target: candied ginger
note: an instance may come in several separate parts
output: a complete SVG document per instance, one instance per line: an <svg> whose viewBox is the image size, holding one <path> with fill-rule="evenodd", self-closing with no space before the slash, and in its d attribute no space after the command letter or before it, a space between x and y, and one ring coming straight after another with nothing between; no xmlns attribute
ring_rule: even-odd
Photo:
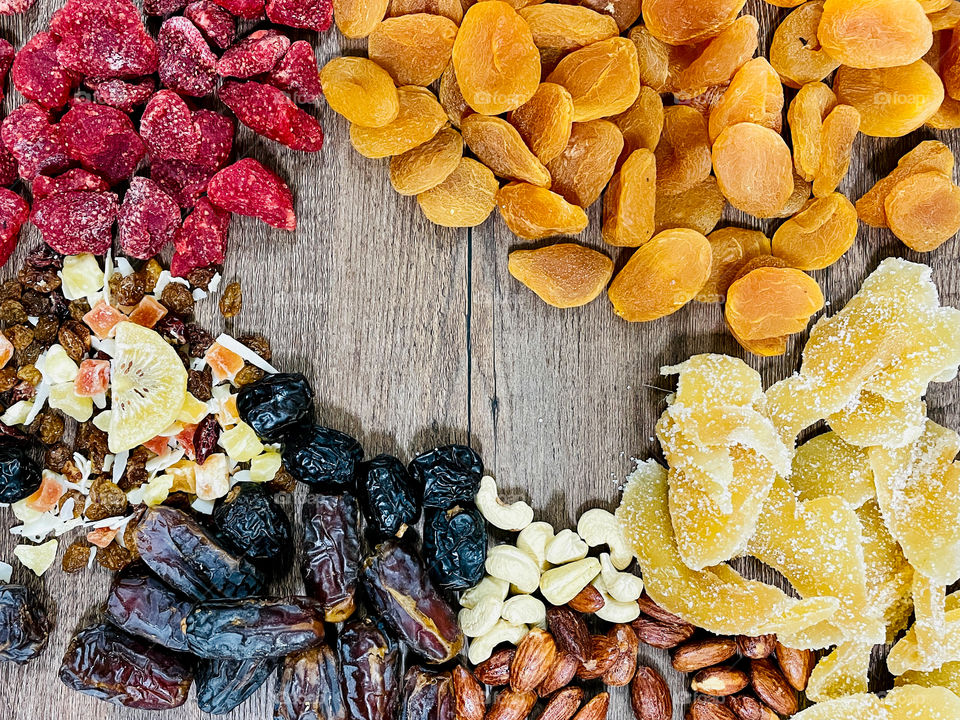
<svg viewBox="0 0 960 720"><path fill-rule="evenodd" d="M960 716L960 698L948 689L941 687L929 688L912 685L905 685L892 690L882 699L875 695L867 694L859 694L820 703L793 716L793 720L955 720Z"/></svg>
<svg viewBox="0 0 960 720"><path fill-rule="evenodd" d="M843 498L854 508L858 508L875 496L873 473L865 450L847 443L836 432L827 432L812 438L798 447L793 460L792 471L788 479L791 486L798 494L801 502L831 495Z"/></svg>
<svg viewBox="0 0 960 720"><path fill-rule="evenodd" d="M887 658L888 671L895 676L899 676L909 671L932 671L948 662L960 661L960 609L948 609L944 614L942 633L936 648L938 652L938 658L929 658L929 648L924 648L916 625L910 628L906 633L892 648Z"/></svg>
<svg viewBox="0 0 960 720"><path fill-rule="evenodd" d="M940 668L929 671L908 671L896 679L896 686L909 685L917 685L925 687L942 687L948 689L956 694L960 695L960 661L951 661L943 664Z"/></svg>
<svg viewBox="0 0 960 720"><path fill-rule="evenodd" d="M912 593L913 569L904 557L901 547L892 537L884 522L878 505L875 500L870 500L856 511L861 524L868 595L868 604L884 617L887 628L887 642L892 642L895 636L906 628L913 610Z"/></svg>
<svg viewBox="0 0 960 720"><path fill-rule="evenodd" d="M819 703L868 692L868 676L873 645L859 642L845 642L840 644L829 654L821 658L815 667L809 679L806 694L809 700Z"/></svg>
<svg viewBox="0 0 960 720"><path fill-rule="evenodd" d="M849 406L827 417L827 422L834 431L848 443L862 447L877 446L892 448L900 447L911 444L922 434L926 418L926 405L920 397L901 401L888 400L879 394L864 390Z"/></svg>

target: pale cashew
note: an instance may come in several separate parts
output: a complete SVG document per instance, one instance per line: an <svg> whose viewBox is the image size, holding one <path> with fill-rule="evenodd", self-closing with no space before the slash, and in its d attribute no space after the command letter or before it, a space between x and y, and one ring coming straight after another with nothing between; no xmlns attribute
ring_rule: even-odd
<svg viewBox="0 0 960 720"><path fill-rule="evenodd" d="M475 607L479 600L485 597L495 597L502 602L506 599L509 591L509 583L503 580L486 575L477 585L463 593L460 599L460 606L467 608L471 608Z"/></svg>
<svg viewBox="0 0 960 720"><path fill-rule="evenodd" d="M487 632L471 641L469 645L468 656L469 661L475 665L487 660L498 645L502 643L518 644L528 633L528 628L524 625L515 625L501 619Z"/></svg>
<svg viewBox="0 0 960 720"><path fill-rule="evenodd" d="M538 563L542 572L551 566L546 559L546 551L549 544L555 537L553 527L547 522L532 522L519 533L516 543L517 547L532 556Z"/></svg>
<svg viewBox="0 0 960 720"><path fill-rule="evenodd" d="M535 591L539 585L541 573L536 561L528 554L514 546L508 545L497 545L488 552L486 563L486 570L492 576L508 582L521 594L529 594Z"/></svg>
<svg viewBox="0 0 960 720"><path fill-rule="evenodd" d="M481 481L479 489L475 497L475 504L485 519L491 524L500 529L509 531L518 532L522 530L532 522L534 514L533 510L527 503L520 501L509 504L504 503L499 497L496 482L491 476L484 476Z"/></svg>
<svg viewBox="0 0 960 720"><path fill-rule="evenodd" d="M501 612L501 617L509 622L515 624L540 625L546 621L546 608L542 601L531 595L518 595L510 598L503 605Z"/></svg>
<svg viewBox="0 0 960 720"><path fill-rule="evenodd" d="M558 606L565 605L597 577L600 571L600 562L595 558L589 557L548 570L541 576L540 588L544 597L551 605Z"/></svg>
<svg viewBox="0 0 960 720"><path fill-rule="evenodd" d="M644 587L642 579L634 574L617 570L612 563L608 553L602 553L600 557L601 569L601 578L608 593L615 600L621 602L636 602L641 595Z"/></svg>
<svg viewBox="0 0 960 720"><path fill-rule="evenodd" d="M559 565L583 559L587 556L589 549L583 539L572 530L564 529L559 532L546 548L546 560L553 565Z"/></svg>
<svg viewBox="0 0 960 720"><path fill-rule="evenodd" d="M493 628L500 618L504 604L503 601L491 596L487 596L480 599L473 608L463 608L458 615L459 624L464 634L468 637L476 637L484 634Z"/></svg>
<svg viewBox="0 0 960 720"><path fill-rule="evenodd" d="M609 547L611 561L616 569L623 570L629 566L633 559L633 552L626 540L622 527L614 515L604 509L591 509L584 513L578 521L578 533L590 547L605 545Z"/></svg>
<svg viewBox="0 0 960 720"><path fill-rule="evenodd" d="M593 587L599 591L604 600L604 606L594 613L599 619L616 624L629 623L638 618L640 614L639 604L636 600L629 602L622 602L617 600L610 595L601 577L593 582Z"/></svg>

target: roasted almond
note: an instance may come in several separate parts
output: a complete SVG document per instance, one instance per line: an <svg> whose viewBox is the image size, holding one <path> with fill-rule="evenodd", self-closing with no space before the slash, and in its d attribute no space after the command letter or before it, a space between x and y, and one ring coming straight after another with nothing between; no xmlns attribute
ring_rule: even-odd
<svg viewBox="0 0 960 720"><path fill-rule="evenodd" d="M515 655L511 663L509 680L511 688L518 692L530 692L535 690L545 678L556 661L557 648L553 637L547 632L539 628L533 628L521 641L517 647Z"/></svg>
<svg viewBox="0 0 960 720"><path fill-rule="evenodd" d="M570 720L579 708L585 692L580 688L576 687L568 687L557 692L550 697L538 719L539 720Z"/></svg>
<svg viewBox="0 0 960 720"><path fill-rule="evenodd" d="M693 701L688 710L686 716L687 720L738 720L733 712L726 706L717 702L702 697L698 697Z"/></svg>
<svg viewBox="0 0 960 720"><path fill-rule="evenodd" d="M457 665L452 672L452 681L455 703L455 720L483 720L486 712L486 702L484 689L472 674L464 666Z"/></svg>
<svg viewBox="0 0 960 720"><path fill-rule="evenodd" d="M536 690L540 698L549 696L558 690L564 688L572 682L580 665L580 661L572 655L562 651L558 651L556 660L548 673Z"/></svg>
<svg viewBox="0 0 960 720"><path fill-rule="evenodd" d="M788 682L794 689L801 692L805 690L816 663L816 659L813 651L788 648L777 642L775 646L775 652L781 671Z"/></svg>
<svg viewBox="0 0 960 720"><path fill-rule="evenodd" d="M701 670L693 677L690 688L696 692L717 697L724 697L738 693L747 687L750 683L749 678L745 672L730 667L716 666Z"/></svg>
<svg viewBox="0 0 960 720"><path fill-rule="evenodd" d="M510 666L517 649L511 647L494 652L488 659L475 667L474 674L477 680L486 685L493 687L506 685L509 681Z"/></svg>
<svg viewBox="0 0 960 720"><path fill-rule="evenodd" d="M647 617L641 616L632 622L631 626L641 642L652 647L663 649L671 649L690 639L695 633L694 625L665 623Z"/></svg>
<svg viewBox="0 0 960 720"><path fill-rule="evenodd" d="M581 708L574 717L574 720L605 720L608 712L610 699L608 692L601 692L586 703Z"/></svg>
<svg viewBox="0 0 960 720"><path fill-rule="evenodd" d="M796 691L791 687L784 676L770 659L760 659L750 661L750 680L754 691L759 699L780 715L792 715L798 711L798 700Z"/></svg>
<svg viewBox="0 0 960 720"><path fill-rule="evenodd" d="M610 668L616 660L619 654L617 644L605 635L592 635L586 660L582 660L576 676L583 680L593 680L602 677Z"/></svg>
<svg viewBox="0 0 960 720"><path fill-rule="evenodd" d="M497 695L487 714L487 720L526 720L537 699L536 694L531 692L518 692L511 689L505 689Z"/></svg>
<svg viewBox="0 0 960 720"><path fill-rule="evenodd" d="M673 709L670 691L665 681L657 671L647 666L639 666L636 671L631 686L631 703L635 717L639 720L672 720Z"/></svg>
<svg viewBox="0 0 960 720"><path fill-rule="evenodd" d="M768 707L758 700L748 695L738 695L727 698L727 705L734 713L739 720L779 720L779 716Z"/></svg>
<svg viewBox="0 0 960 720"><path fill-rule="evenodd" d="M686 625L688 623L678 616L664 609L651 599L645 591L638 601L641 612L645 615L660 622L678 625Z"/></svg>
<svg viewBox="0 0 960 720"><path fill-rule="evenodd" d="M688 642L676 648L673 653L672 664L677 671L687 673L720 664L734 656L737 650L737 644L734 639L725 637L714 637L702 640Z"/></svg>
<svg viewBox="0 0 960 720"><path fill-rule="evenodd" d="M552 607L547 610L547 620L550 631L553 635L558 648L572 655L582 662L586 659L590 650L590 632L582 616L568 607Z"/></svg>
<svg viewBox="0 0 960 720"><path fill-rule="evenodd" d="M777 644L776 636L767 634L755 637L745 636L738 636L737 641L740 654L752 659L760 659L768 657L773 653Z"/></svg>
<svg viewBox="0 0 960 720"><path fill-rule="evenodd" d="M592 614L603 608L605 602L601 593L592 585L588 585L583 589L567 604L570 608L577 612L587 614Z"/></svg>
<svg viewBox="0 0 960 720"><path fill-rule="evenodd" d="M638 658L639 646L638 638L629 625L623 624L617 624L608 631L607 637L615 643L618 650L618 656L609 669L603 674L602 679L607 686L620 687L628 685L632 679L636 670Z"/></svg>

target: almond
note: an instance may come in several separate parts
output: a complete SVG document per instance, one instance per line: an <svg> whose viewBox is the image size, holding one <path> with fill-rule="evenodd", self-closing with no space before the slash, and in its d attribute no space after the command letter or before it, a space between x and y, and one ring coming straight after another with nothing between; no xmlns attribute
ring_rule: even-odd
<svg viewBox="0 0 960 720"><path fill-rule="evenodd" d="M590 650L590 633L582 616L568 607L552 607L547 610L548 625L558 647L562 650L574 656L581 661L585 660Z"/></svg>
<svg viewBox="0 0 960 720"><path fill-rule="evenodd" d="M594 680L603 676L618 658L619 652L616 643L605 635L592 635L586 659L581 662L576 675L582 680Z"/></svg>
<svg viewBox="0 0 960 720"><path fill-rule="evenodd" d="M610 698L608 692L601 692L586 703L577 713L574 717L574 720L605 720L609 707Z"/></svg>
<svg viewBox="0 0 960 720"><path fill-rule="evenodd" d="M665 623L642 616L632 622L631 626L641 642L652 647L663 649L671 649L690 639L695 633L694 625Z"/></svg>
<svg viewBox="0 0 960 720"><path fill-rule="evenodd" d="M487 720L526 720L537 699L536 694L531 692L519 692L509 689L505 689L498 694L490 708L487 715Z"/></svg>
<svg viewBox="0 0 960 720"><path fill-rule="evenodd" d="M510 666L517 650L511 647L500 650L492 654L490 658L476 666L474 670L475 677L483 684L493 687L506 685L509 681Z"/></svg>
<svg viewBox="0 0 960 720"><path fill-rule="evenodd" d="M584 589L579 592L568 604L570 608L578 612L586 614L592 614L603 608L605 602L603 596L596 588L591 585L587 585Z"/></svg>
<svg viewBox="0 0 960 720"><path fill-rule="evenodd" d="M678 625L687 625L688 623L676 615L664 609L651 599L645 591L638 601L642 613L659 622Z"/></svg>
<svg viewBox="0 0 960 720"><path fill-rule="evenodd" d="M779 663L781 671L788 682L794 689L801 692L805 690L816 663L816 659L813 651L788 648L778 642L775 646L776 657Z"/></svg>
<svg viewBox="0 0 960 720"><path fill-rule="evenodd" d="M510 687L517 692L529 692L535 690L547 675L556 661L557 648L553 637L545 631L539 628L533 628L520 642L510 666Z"/></svg>
<svg viewBox="0 0 960 720"><path fill-rule="evenodd" d="M579 708L583 698L584 692L581 688L575 687L567 687L555 693L546 704L538 720L570 720Z"/></svg>
<svg viewBox="0 0 960 720"><path fill-rule="evenodd" d="M673 712L673 708L669 688L660 674L652 668L645 666L640 666L636 671L634 678L631 684L631 702L634 714L637 720L671 720Z"/></svg>
<svg viewBox="0 0 960 720"><path fill-rule="evenodd" d="M792 715L798 711L798 700L796 692L790 685L777 667L768 659L750 660L750 678L753 689L759 699L780 715Z"/></svg>
<svg viewBox="0 0 960 720"><path fill-rule="evenodd" d="M738 720L735 714L726 706L702 697L695 699L689 708L686 717L687 720Z"/></svg>
<svg viewBox="0 0 960 720"><path fill-rule="evenodd" d="M740 692L749 685L749 678L745 672L728 667L718 666L701 670L693 677L690 688L696 692L717 697L725 697Z"/></svg>
<svg viewBox="0 0 960 720"><path fill-rule="evenodd" d="M486 702L484 690L481 685L467 669L458 665L452 670L452 681L455 703L455 720L483 720L486 710Z"/></svg>
<svg viewBox="0 0 960 720"><path fill-rule="evenodd" d="M737 642L731 638L721 637L714 637L702 640L689 642L676 648L672 658L672 666L679 672L687 673L720 664L733 657L737 650Z"/></svg>
<svg viewBox="0 0 960 720"><path fill-rule="evenodd" d="M546 697L570 684L574 678L581 662L574 655L558 650L556 661L536 691L540 697Z"/></svg>
<svg viewBox="0 0 960 720"><path fill-rule="evenodd" d="M752 659L762 659L770 656L774 651L777 644L776 635L763 635L755 637L744 636L742 635L737 637L737 642L740 654Z"/></svg>
<svg viewBox="0 0 960 720"><path fill-rule="evenodd" d="M633 678L637 666L639 647L639 642L636 635L629 625L619 624L611 628L607 633L607 637L614 642L618 650L618 656L612 665L602 676L604 684L613 687L620 687L628 685Z"/></svg>
<svg viewBox="0 0 960 720"><path fill-rule="evenodd" d="M734 713L739 720L779 720L779 717L768 707L753 697L745 695L739 695L727 698L727 705Z"/></svg>

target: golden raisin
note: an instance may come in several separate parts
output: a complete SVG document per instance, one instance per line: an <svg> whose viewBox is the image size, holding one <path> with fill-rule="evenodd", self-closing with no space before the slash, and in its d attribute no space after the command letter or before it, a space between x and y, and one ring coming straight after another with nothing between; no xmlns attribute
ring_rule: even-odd
<svg viewBox="0 0 960 720"><path fill-rule="evenodd" d="M726 199L720 191L715 178L711 175L704 181L681 193L669 195L658 193L656 197L655 232L659 233L665 230L677 228L687 228L695 230L705 235L713 230L719 222L727 205Z"/></svg>
<svg viewBox="0 0 960 720"><path fill-rule="evenodd" d="M712 263L709 277L695 298L698 302L711 303L723 302L728 288L733 281L739 268L747 261L760 255L769 255L771 247L770 239L761 232L737 227L727 227L715 231L707 236L712 252Z"/></svg>
<svg viewBox="0 0 960 720"><path fill-rule="evenodd" d="M749 342L774 339L800 332L806 328L811 317L823 307L824 299L821 291L815 280L804 272L793 268L761 267L751 271L734 281L728 289L725 310L725 319L735 337Z"/></svg>
<svg viewBox="0 0 960 720"><path fill-rule="evenodd" d="M452 61L444 71L440 80L438 96L440 103L454 127L459 128L464 117L473 112L462 96Z"/></svg>
<svg viewBox="0 0 960 720"><path fill-rule="evenodd" d="M887 68L908 65L922 58L932 44L932 29L923 9L916 0L826 0L818 29L818 38L824 50L843 65L864 69Z"/></svg>
<svg viewBox="0 0 960 720"><path fill-rule="evenodd" d="M619 34L619 30L613 18L582 6L553 3L544 3L523 8L517 12L530 26L534 42L538 48L566 51L572 51L602 40L615 37Z"/></svg>
<svg viewBox="0 0 960 720"><path fill-rule="evenodd" d="M499 185L492 171L481 163L469 158L462 158L453 172L440 184L417 195L418 204L428 219L438 225L449 227L471 227L481 224L489 216L496 204L496 198Z"/></svg>
<svg viewBox="0 0 960 720"><path fill-rule="evenodd" d="M577 234L586 228L588 221L586 214L582 208L568 202L560 195L547 189L526 183L512 182L500 189L496 197L496 203L507 226L515 235L528 239L540 239L561 234Z"/></svg>
<svg viewBox="0 0 960 720"><path fill-rule="evenodd" d="M767 127L779 133L782 127L782 113L784 101L783 89L779 76L765 59L761 57L749 61L738 70L728 86L710 112L708 130L711 143L715 140L726 127L742 122L750 122Z"/></svg>
<svg viewBox="0 0 960 720"><path fill-rule="evenodd" d="M745 15L740 17L729 27L707 42L697 58L680 73L677 79L677 91L681 98L690 98L701 94L711 87L728 83L737 71L752 58L758 46L759 23L753 15Z"/></svg>
<svg viewBox="0 0 960 720"><path fill-rule="evenodd" d="M529 147L542 163L548 163L562 153L569 141L573 120L573 102L568 90L554 83L542 83L532 97L520 107L508 114L507 119L516 129Z"/></svg>
<svg viewBox="0 0 960 720"><path fill-rule="evenodd" d="M774 255L786 261L790 266L802 270L819 270L830 266L842 257L855 241L858 229L858 220L855 208L843 194L835 193L816 199L799 213L782 224L773 235L772 250Z"/></svg>
<svg viewBox="0 0 960 720"><path fill-rule="evenodd" d="M389 73L368 58L345 56L332 59L321 70L320 77L325 97L331 108L355 125L366 127L382 127L395 120L399 112L399 99L398 92Z"/></svg>
<svg viewBox="0 0 960 720"><path fill-rule="evenodd" d="M609 244L619 246L637 247L648 241L654 235L656 190L656 166L654 153L646 149L639 149L632 153L611 180L604 195L602 239Z"/></svg>
<svg viewBox="0 0 960 720"><path fill-rule="evenodd" d="M219 301L219 309L223 317L228 318L232 318L239 314L242 308L242 289L239 282L235 281L227 284Z"/></svg>
<svg viewBox="0 0 960 720"><path fill-rule="evenodd" d="M920 252L932 251L960 232L960 188L946 175L935 171L914 174L900 181L891 190L884 201L886 217L890 228L896 237L913 250Z"/></svg>
<svg viewBox="0 0 960 720"><path fill-rule="evenodd" d="M477 158L493 171L495 175L505 178L519 180L546 187L551 183L550 173L527 146L517 130L502 118L478 114L474 114L464 118L461 127L464 141Z"/></svg>
<svg viewBox="0 0 960 720"><path fill-rule="evenodd" d="M425 13L446 17L458 25L462 19L464 10L460 0L390 0L387 12L387 17L395 17L412 14Z"/></svg>
<svg viewBox="0 0 960 720"><path fill-rule="evenodd" d="M334 19L337 27L343 35L349 38L362 38L368 36L385 16L389 0L333 0Z"/></svg>
<svg viewBox="0 0 960 720"><path fill-rule="evenodd" d="M406 86L398 88L399 104L399 112L396 118L386 125L377 128L363 127L355 124L351 125L350 134L351 143L360 154L370 158L377 158L400 154L417 146L432 138L447 121L446 115L433 93L424 88L416 86Z"/></svg>
<svg viewBox="0 0 960 720"><path fill-rule="evenodd" d="M640 78L643 85L651 87L658 93L666 91L669 73L670 58L672 46L654 37L644 25L638 25L630 30L628 36L637 48Z"/></svg>
<svg viewBox="0 0 960 720"><path fill-rule="evenodd" d="M510 252L508 266L509 273L539 296L545 303L558 308L567 308L583 306L593 301L603 292L613 274L613 262L605 255L595 250L571 243L561 243L531 250L519 250Z"/></svg>
<svg viewBox="0 0 960 720"><path fill-rule="evenodd" d="M815 0L803 4L785 18L774 32L769 51L770 64L779 74L785 86L799 88L808 83L821 81L839 67L840 63L827 53L821 46L817 36L817 32L823 12L824 3L820 0Z"/></svg>
<svg viewBox="0 0 960 720"><path fill-rule="evenodd" d="M638 248L610 285L608 295L618 316L630 322L647 322L673 313L695 297L710 275L711 263L711 243L701 234L688 228L663 231Z"/></svg>
<svg viewBox="0 0 960 720"><path fill-rule="evenodd" d="M711 171L710 143L705 119L696 109L682 105L664 107L664 123L663 130L656 152L658 179L658 191L662 194L676 194L690 189L707 178Z"/></svg>
<svg viewBox="0 0 960 720"><path fill-rule="evenodd" d="M789 149L780 135L769 129L753 123L740 123L729 127L722 132L713 147L713 167L721 191L733 206L757 217L771 217L781 210L794 191L792 160Z"/></svg>
<svg viewBox="0 0 960 720"><path fill-rule="evenodd" d="M664 110L662 100L659 94L650 87L643 86L634 104L624 112L611 118L612 122L617 125L623 135L624 147L620 157L621 162L636 150L643 149L655 151L663 131L664 119Z"/></svg>
<svg viewBox="0 0 960 720"><path fill-rule="evenodd" d="M745 4L745 0L713 0L703 3L689 2L689 0L645 0L643 4L643 16L647 27L654 36L671 45L689 45L715 36L734 22Z"/></svg>
<svg viewBox="0 0 960 720"><path fill-rule="evenodd" d="M925 61L919 60L910 65L872 70L864 70L841 66L836 75L833 88L840 103L851 105L859 111L861 117L860 132L875 137L897 137L905 135L923 125L939 108L944 98L944 86L936 73Z"/></svg>
<svg viewBox="0 0 960 720"><path fill-rule="evenodd" d="M825 197L834 192L847 174L850 165L853 145L859 131L860 116L856 109L847 105L837 105L824 120L822 126L821 151L820 165L814 178L812 189L815 197Z"/></svg>
<svg viewBox="0 0 960 720"><path fill-rule="evenodd" d="M390 181L395 191L402 195L416 195L437 186L447 178L458 166L463 154L463 140L457 131L449 127L440 130L433 138L419 146L391 158L390 163Z"/></svg>
<svg viewBox="0 0 960 720"><path fill-rule="evenodd" d="M454 40L457 35L457 24L444 16L418 13L386 19L377 26L368 38L368 54L370 59L389 72L398 85L428 85L440 77L450 60Z"/></svg>
<svg viewBox="0 0 960 720"><path fill-rule="evenodd" d="M628 109L636 99L640 90L639 68L636 47L629 39L616 37L594 43L565 56L548 77L547 81L562 85L570 92L574 106L574 122L583 122L618 114Z"/></svg>
<svg viewBox="0 0 960 720"><path fill-rule="evenodd" d="M617 126L606 120L595 120L587 122L574 122L567 146L562 153L546 166L552 180L551 188L571 203L586 208L597 200L614 173L623 145L623 137Z"/></svg>
<svg viewBox="0 0 960 720"><path fill-rule="evenodd" d="M812 82L804 85L797 93L788 110L788 123L791 129L794 152L794 164L797 172L804 180L812 182L820 168L822 152L823 121L837 103L836 96L828 86L820 82Z"/></svg>

